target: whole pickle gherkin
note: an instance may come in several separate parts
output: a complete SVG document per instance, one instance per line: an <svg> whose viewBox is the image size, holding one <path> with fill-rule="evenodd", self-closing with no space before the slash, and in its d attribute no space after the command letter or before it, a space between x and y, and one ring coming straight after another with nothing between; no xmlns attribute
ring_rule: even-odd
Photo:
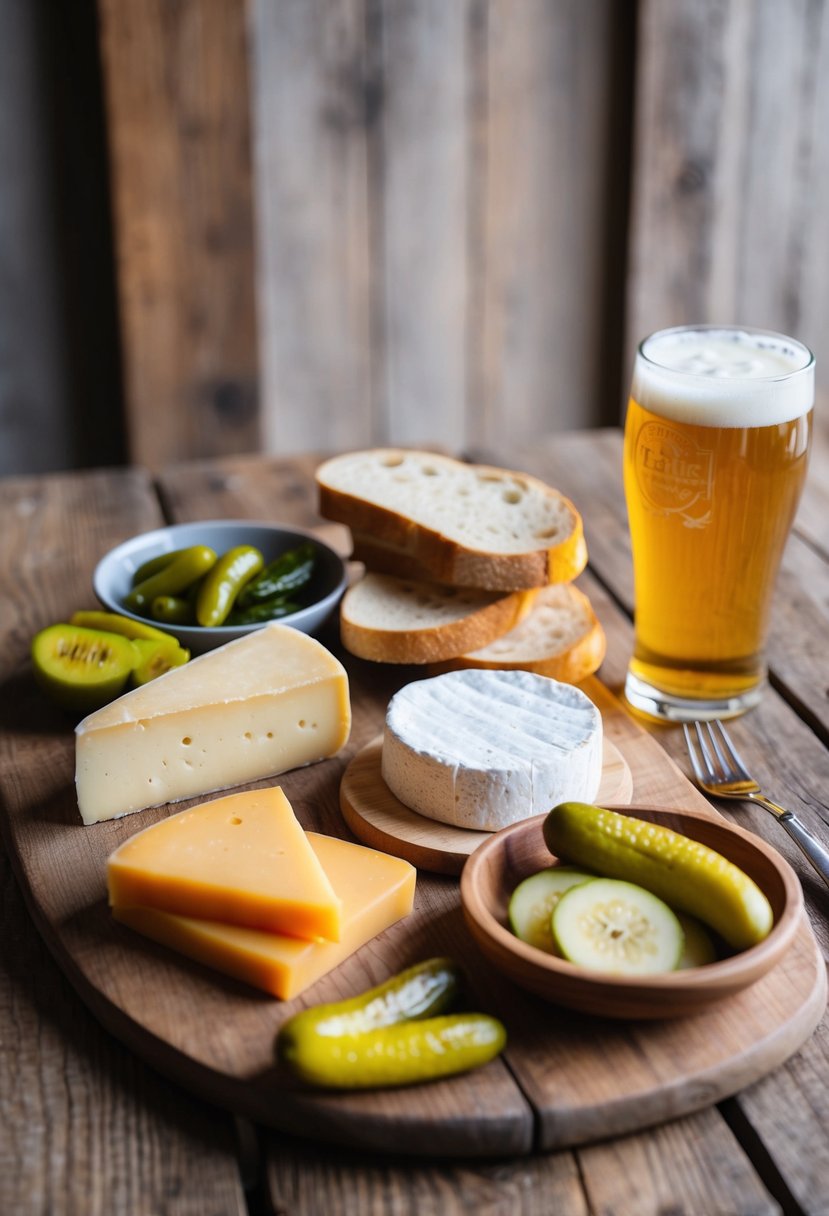
<svg viewBox="0 0 829 1216"><path fill-rule="evenodd" d="M765 895L745 872L714 850L666 827L591 805L572 802L553 807L544 821L543 832L548 849L563 860L587 867L603 875L636 883L658 896L676 910L689 913L714 929L732 947L739 950L755 945L767 936L773 924L773 912Z"/></svg>

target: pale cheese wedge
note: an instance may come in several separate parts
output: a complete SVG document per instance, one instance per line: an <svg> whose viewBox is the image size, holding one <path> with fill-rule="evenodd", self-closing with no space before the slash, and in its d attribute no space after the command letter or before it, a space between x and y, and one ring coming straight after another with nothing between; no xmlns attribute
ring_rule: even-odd
<svg viewBox="0 0 829 1216"><path fill-rule="evenodd" d="M416 870L410 863L356 844L309 832L306 838L326 872L342 905L343 924L340 941L312 943L295 938L164 913L150 908L114 906L113 913L118 920L150 938L204 964L285 1000L296 996L351 955L357 949L411 912L415 893Z"/></svg>
<svg viewBox="0 0 829 1216"><path fill-rule="evenodd" d="M347 674L339 661L316 639L275 622L243 638L209 652L123 696L85 718L76 728L76 791L84 824L115 818L139 810L255 781L334 755L348 741L351 719Z"/></svg>
<svg viewBox="0 0 829 1216"><path fill-rule="evenodd" d="M107 880L110 905L138 905L164 912L214 920L313 940L321 937L338 942L342 928L341 902L280 787L236 793L183 811L142 830L115 850L107 860Z"/></svg>

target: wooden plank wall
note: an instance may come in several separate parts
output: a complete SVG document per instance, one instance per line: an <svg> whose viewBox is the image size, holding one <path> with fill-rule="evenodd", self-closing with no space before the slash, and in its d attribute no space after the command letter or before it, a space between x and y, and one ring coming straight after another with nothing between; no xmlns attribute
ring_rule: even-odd
<svg viewBox="0 0 829 1216"><path fill-rule="evenodd" d="M129 460L154 467L185 458L261 450L278 453L392 442L498 449L571 428L619 421L636 341L654 327L689 320L735 321L781 329L810 342L818 355L819 383L829 388L821 344L829 325L829 227L822 221L829 187L829 0L398 0L96 0L107 126ZM0 376L0 433L8 471L25 471L46 412L59 436L67 427L58 390L38 409L12 410L15 351ZM26 316L26 300L1 291L0 311Z"/></svg>
<svg viewBox="0 0 829 1216"><path fill-rule="evenodd" d="M73 0L71 7L40 0L0 0L0 475L122 462L125 455L120 407L120 371L106 159L95 0Z"/></svg>
<svg viewBox="0 0 829 1216"><path fill-rule="evenodd" d="M103 63L109 91L128 403L133 458L145 463L254 447L257 438L251 418L217 420L204 379L237 383L254 362L242 335L247 250L224 240L219 251L211 244L208 218L231 212L243 231L246 169L239 147L249 138L254 167L256 274L247 284L258 305L262 447L273 452L389 442L498 445L509 438L609 420L607 294L621 295L606 237L611 164L626 161L612 149L616 53L611 0L556 3L537 0L311 0L250 0L247 12L251 109L245 131L246 67L239 53L243 9L233 0L153 0L139 7L101 0ZM216 161L216 173L199 172L199 153ZM200 334L193 335L192 313L206 318ZM238 106L230 119L226 110L234 88Z"/></svg>
<svg viewBox="0 0 829 1216"><path fill-rule="evenodd" d="M62 337L57 287L49 271L58 255L56 235L47 220L48 197L53 185L52 165L47 153L47 122L39 97L38 62L38 26L34 10L2 0L3 35L0 39L0 215L0 473L13 473L18 466L37 471L54 465L71 442L66 352ZM36 344L28 340L34 331L40 336Z"/></svg>
<svg viewBox="0 0 829 1216"><path fill-rule="evenodd" d="M254 103L261 277L259 284L266 445L273 452L342 445L439 442L453 448L606 419L599 393L604 293L611 283L603 239L611 81L611 9L604 0L575 4L426 0L355 0L332 5L324 0L253 0Z"/></svg>
<svg viewBox="0 0 829 1216"><path fill-rule="evenodd" d="M247 43L243 7L233 0L147 0L137 4L99 0L100 37L108 115L129 448L132 461L152 466L192 456L255 450L259 446L258 364L254 298L254 266Z"/></svg>
<svg viewBox="0 0 829 1216"><path fill-rule="evenodd" d="M822 0L693 0L667 4L660 0L642 0L640 7L632 212L626 346L631 351L637 339L656 327L700 320L745 323L793 334L816 352L819 387L829 387L827 335L829 331L829 226L826 222L829 174L829 6Z"/></svg>
<svg viewBox="0 0 829 1216"><path fill-rule="evenodd" d="M321 430L327 434L322 446L361 445L372 434L372 228L369 207L369 147L372 66L367 57L364 0L278 0L251 0L250 15L257 189L258 253L265 450L289 452L320 445Z"/></svg>

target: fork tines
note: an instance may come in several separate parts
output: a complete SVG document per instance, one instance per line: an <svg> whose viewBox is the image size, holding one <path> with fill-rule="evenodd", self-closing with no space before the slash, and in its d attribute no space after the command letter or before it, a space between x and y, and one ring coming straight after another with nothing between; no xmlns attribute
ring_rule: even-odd
<svg viewBox="0 0 829 1216"><path fill-rule="evenodd" d="M743 761L721 721L701 722L696 720L693 724L696 735L695 741L688 724L682 724L689 755L697 782L734 782L748 779L748 773Z"/></svg>

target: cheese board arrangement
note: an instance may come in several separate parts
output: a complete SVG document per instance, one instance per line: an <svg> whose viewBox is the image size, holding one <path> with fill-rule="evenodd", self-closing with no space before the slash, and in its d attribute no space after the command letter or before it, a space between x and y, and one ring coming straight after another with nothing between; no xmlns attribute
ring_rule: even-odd
<svg viewBox="0 0 829 1216"><path fill-rule="evenodd" d="M280 1130L372 1149L435 1155L514 1155L583 1143L692 1111L735 1092L788 1058L813 1031L826 1003L826 978L793 874L767 845L757 853L715 813L596 676L604 651L602 627L571 585L587 559L578 511L554 490L520 474L398 450L351 454L325 463L318 472L321 512L352 529L356 552L369 567L368 601L346 592L337 621L331 603L308 635L273 620L228 642L204 638L193 657L97 706L70 732L50 739L46 800L7 799L3 833L33 916L55 957L104 1026L159 1070L208 1099ZM715 881L749 893L769 922L718 961L669 974L681 988L706 989L712 999L649 1021L624 1003L635 983L622 976L604 984L603 1003L575 1016L549 976L578 968L521 942L505 948L511 890L492 887L493 873L514 883L563 858L536 841L518 865L480 865L556 804L623 808L635 798L632 814L658 826L660 813L678 828L701 820L738 876ZM89 624L58 659L68 665L105 650L115 611L92 646ZM542 989L515 979L512 954L548 975ZM427 1059L426 1071L389 1072L392 1053ZM325 1071L342 1038L360 1067ZM430 1043L440 1034L453 1076L440 1072ZM478 929L493 917L501 953L492 951ZM711 994L723 972L751 976ZM472 901L461 892L482 872Z"/></svg>

